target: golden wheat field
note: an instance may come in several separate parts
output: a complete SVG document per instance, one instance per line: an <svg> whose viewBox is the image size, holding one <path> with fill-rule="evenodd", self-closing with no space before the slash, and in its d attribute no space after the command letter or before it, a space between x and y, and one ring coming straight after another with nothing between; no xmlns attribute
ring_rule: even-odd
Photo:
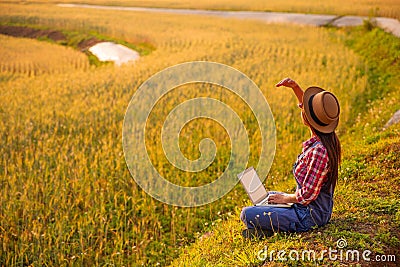
<svg viewBox="0 0 400 267"><path fill-rule="evenodd" d="M230 217L231 212L248 202L239 186L217 202L196 208L177 208L156 201L139 188L131 177L125 163L122 147L122 126L125 112L132 95L145 80L155 73L169 66L195 60L220 62L236 68L250 77L259 87L269 103L275 119L277 131L277 152L268 183L280 190L292 190L295 186L285 165L294 160L300 148L300 141L309 135L301 124L295 99L290 91L275 88L274 84L286 76L294 77L303 87L318 85L336 93L341 102L343 123L350 118L352 101L365 87L364 65L358 57L341 43L341 33L322 28L264 24L250 21L230 20L221 18L180 16L117 11L68 9L45 4L22 4L0 3L0 23L36 26L61 30L97 33L135 43L145 42L154 46L155 50L134 63L118 67L107 65L96 68L89 67L82 54L42 42L1 36L0 117L0 184L1 188L0 203L0 261L5 265L59 266L104 265L130 266L167 264L178 254L181 247L191 242L210 224ZM222 90L198 89L190 86L184 94L177 92L165 100L166 107L187 98L202 96L219 98L236 109L239 114L243 106L238 99ZM215 131L222 130L209 121L204 121L182 130L182 140L189 140L184 150L195 158L198 151L196 142L206 136L218 136ZM151 151L150 156L159 172L177 174L163 156L155 131L150 131L147 144ZM228 152L223 149L216 166L194 177L199 181L208 181L222 169ZM257 126L253 119L248 119L247 128L255 135ZM260 144L256 136L251 144L252 150L257 151ZM162 127L162 120L155 120L153 127ZM250 161L255 162L258 153L252 153ZM193 177L183 177L189 184ZM243 110L241 116L251 116ZM163 106L158 106L159 112L163 113ZM226 141L221 140L216 143L224 145Z"/></svg>
<svg viewBox="0 0 400 267"><path fill-rule="evenodd" d="M63 73L72 69L89 69L89 63L86 55L71 48L66 48L58 45L45 43L36 40L8 37L9 36L0 35L0 41L2 45L0 48L1 59L0 66L0 71L4 74L8 73L17 75L20 74L30 76L35 76L46 73L50 74Z"/></svg>

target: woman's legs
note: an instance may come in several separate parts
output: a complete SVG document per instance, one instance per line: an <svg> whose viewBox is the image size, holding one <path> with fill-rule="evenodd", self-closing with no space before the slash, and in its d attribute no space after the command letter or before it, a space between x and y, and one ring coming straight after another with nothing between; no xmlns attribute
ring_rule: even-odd
<svg viewBox="0 0 400 267"><path fill-rule="evenodd" d="M273 231L274 232L295 232L301 230L296 228L301 225L298 217L294 208L282 208L266 206L251 206L243 208L240 217L248 229L253 229L253 228Z"/></svg>

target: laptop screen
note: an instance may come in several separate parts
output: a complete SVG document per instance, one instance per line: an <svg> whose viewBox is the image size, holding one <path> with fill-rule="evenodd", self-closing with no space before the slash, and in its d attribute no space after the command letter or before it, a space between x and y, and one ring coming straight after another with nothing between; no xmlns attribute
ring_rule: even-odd
<svg viewBox="0 0 400 267"><path fill-rule="evenodd" d="M238 177L243 185L245 189L253 203L254 204L258 204L258 203L266 198L268 194L266 190L256 172L254 168L250 167L243 172L238 175Z"/></svg>

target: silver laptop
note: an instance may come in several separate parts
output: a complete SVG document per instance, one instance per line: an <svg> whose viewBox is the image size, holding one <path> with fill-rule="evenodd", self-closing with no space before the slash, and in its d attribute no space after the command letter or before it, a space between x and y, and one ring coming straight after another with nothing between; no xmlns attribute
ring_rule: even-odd
<svg viewBox="0 0 400 267"><path fill-rule="evenodd" d="M269 194L266 190L261 181L256 171L252 166L244 171L237 175L245 190L249 196L251 200L255 206L261 206L284 207L290 207L294 204L292 203L278 204L268 203Z"/></svg>

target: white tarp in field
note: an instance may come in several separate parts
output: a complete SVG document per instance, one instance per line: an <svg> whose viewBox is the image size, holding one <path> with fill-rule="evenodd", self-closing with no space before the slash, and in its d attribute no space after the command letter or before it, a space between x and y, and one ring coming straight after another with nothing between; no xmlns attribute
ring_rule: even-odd
<svg viewBox="0 0 400 267"><path fill-rule="evenodd" d="M127 47L122 45L109 42L101 42L89 48L89 51L97 57L101 61L113 61L116 65L120 65L124 63L135 61L139 58L139 53Z"/></svg>

